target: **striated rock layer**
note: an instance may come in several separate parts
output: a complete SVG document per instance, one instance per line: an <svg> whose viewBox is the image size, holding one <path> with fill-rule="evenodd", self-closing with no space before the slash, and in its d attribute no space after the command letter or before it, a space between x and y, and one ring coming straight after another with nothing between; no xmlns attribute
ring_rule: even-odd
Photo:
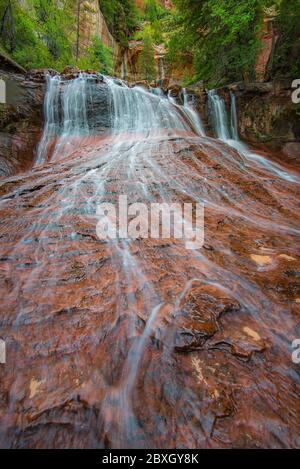
<svg viewBox="0 0 300 469"><path fill-rule="evenodd" d="M299 366L291 362L292 342L299 334L300 294L299 211L300 175L288 167L275 174L253 161L248 161L224 143L191 132L165 129L148 135L126 132L117 136L92 136L83 140L66 159L63 154L29 173L1 179L0 266L1 296L0 335L6 341L7 363L0 366L0 447L23 448L122 448L128 447L159 448L275 448L298 447L300 442L299 399ZM203 201L205 205L205 243L202 249L190 251L181 239L149 239L101 241L97 237L95 207L99 201L117 202L119 193L127 195L129 203L157 201L190 202Z"/></svg>

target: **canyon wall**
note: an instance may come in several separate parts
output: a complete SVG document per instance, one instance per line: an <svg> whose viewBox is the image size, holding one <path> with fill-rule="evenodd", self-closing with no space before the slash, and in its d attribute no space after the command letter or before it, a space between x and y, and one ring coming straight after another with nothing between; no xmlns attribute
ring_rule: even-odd
<svg viewBox="0 0 300 469"><path fill-rule="evenodd" d="M270 64L274 55L274 52L278 38L278 32L275 26L275 20L277 16L277 12L275 7L271 7L266 9L265 10L262 29L260 32L261 48L257 58L256 65L256 77L257 81L262 82L270 80Z"/></svg>
<svg viewBox="0 0 300 469"><path fill-rule="evenodd" d="M224 97L229 111L230 101L230 92L234 91L237 101L238 122L240 138L252 144L261 144L275 150L282 150L286 158L296 160L299 164L300 146L300 125L299 106L293 104L291 97L291 80L275 80L275 81L264 83L246 83L242 82L230 85L218 91Z"/></svg>
<svg viewBox="0 0 300 469"><path fill-rule="evenodd" d="M123 61L124 51L112 35L109 30L104 17L100 9L99 0L88 0L83 2L80 8L79 23L79 57L83 57L88 49L92 44L94 36L99 36L104 45L112 50L114 62L118 75L121 69L121 65Z"/></svg>
<svg viewBox="0 0 300 469"><path fill-rule="evenodd" d="M0 70L0 78L4 80L6 84L6 104L0 104L0 177L10 175L22 171L28 170L32 165L35 158L36 148L40 138L43 126L44 79L39 73L33 75L31 74L23 75L9 71Z"/></svg>

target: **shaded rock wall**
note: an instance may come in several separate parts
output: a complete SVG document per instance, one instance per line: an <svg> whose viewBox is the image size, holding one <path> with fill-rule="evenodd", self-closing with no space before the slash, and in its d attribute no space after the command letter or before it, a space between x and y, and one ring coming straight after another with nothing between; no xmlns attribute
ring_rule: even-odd
<svg viewBox="0 0 300 469"><path fill-rule="evenodd" d="M292 103L291 94L291 84L290 80L280 80L267 83L239 83L231 85L219 92L224 95L227 105L229 105L230 97L230 91L234 91L237 99L237 105L239 129L240 136L244 140L254 144L260 143L265 144L274 149L282 149L286 152L286 147L293 143L294 148L298 147L298 155L300 155L300 117L297 113L298 106Z"/></svg>
<svg viewBox="0 0 300 469"><path fill-rule="evenodd" d="M114 75L125 80L132 81L139 79L136 72L136 64L134 59L134 55L130 49L122 47L116 40L110 32L105 19L100 9L101 5L98 0L89 0L82 3L80 10L80 26L79 49L79 57L83 57L86 53L87 49L91 46L95 36L99 36L103 44L111 49L113 53L114 71Z"/></svg>
<svg viewBox="0 0 300 469"><path fill-rule="evenodd" d="M140 55L143 51L144 47L143 41L131 40L133 41L129 41L129 45L128 49L123 51L123 55L121 57L122 67L124 68L120 69L116 68L119 77L126 80L131 83L145 79L144 74L140 70L139 63L140 59ZM167 66L166 59L167 50L164 44L153 45L153 54L156 71L156 79L157 81L166 79L170 82L170 71Z"/></svg>
<svg viewBox="0 0 300 469"><path fill-rule="evenodd" d="M20 73L22 74L26 72L26 70L9 57L4 51L0 51L0 70L6 71L9 72L15 72Z"/></svg>
<svg viewBox="0 0 300 469"><path fill-rule="evenodd" d="M43 125L43 114L44 84L37 77L29 76L25 76L15 73L0 71L0 78L6 82L7 96L7 104L0 104L0 176L9 175L18 172L26 170L31 167L35 158L36 147L40 137Z"/></svg>
<svg viewBox="0 0 300 469"><path fill-rule="evenodd" d="M46 91L46 74L55 75L55 70L31 70L24 76L0 71L0 76L5 80L7 87L7 104L0 106L0 177L14 174L30 169L35 161L37 149L42 133L44 125L44 99ZM86 103L86 112L90 135L104 135L111 127L110 101L107 86L103 81L103 77L99 74L98 76L91 75L91 79L96 86L89 88ZM65 83L79 75L79 69L66 68L62 75L61 92ZM58 101L58 114L61 119L61 129L58 133L63 130L63 113L61 101ZM57 136L53 135L53 144Z"/></svg>
<svg viewBox="0 0 300 469"><path fill-rule="evenodd" d="M300 150L300 124L299 105L293 104L291 97L292 89L290 80L278 80L273 82L263 83L254 83L238 82L217 90L218 94L223 97L229 114L230 112L230 91L235 93L237 106L239 133L241 139L253 145L262 145L268 147L273 150L282 150L287 159L291 159L299 162ZM196 100L197 108L204 122L208 133L210 133L211 129L207 120L207 95L202 83L200 82L188 88L189 93L194 95Z"/></svg>
<svg viewBox="0 0 300 469"><path fill-rule="evenodd" d="M115 60L119 55L120 51L120 47L110 32L107 25L104 17L100 9L99 0L89 0L82 3L80 10L80 39L79 43L80 45L79 52L80 56L84 55L87 48L91 46L94 37L99 36L104 45L112 49Z"/></svg>

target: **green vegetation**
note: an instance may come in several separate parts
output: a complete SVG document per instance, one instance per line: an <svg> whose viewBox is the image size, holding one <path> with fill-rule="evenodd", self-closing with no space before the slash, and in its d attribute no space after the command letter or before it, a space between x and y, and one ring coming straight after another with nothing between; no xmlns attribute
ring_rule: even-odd
<svg viewBox="0 0 300 469"><path fill-rule="evenodd" d="M158 0L145 0L144 5L145 5L144 16L144 20L153 24L154 23L165 18L168 14L167 10L161 6L161 5Z"/></svg>
<svg viewBox="0 0 300 469"><path fill-rule="evenodd" d="M83 68L90 68L106 73L112 69L112 54L101 42L99 38L94 38L93 44L86 52L84 59L78 59L78 14L84 6L82 0L27 0L21 4L18 0L0 0L0 44L10 55L15 61L26 68L36 68L51 67L60 71L67 65L77 65Z"/></svg>
<svg viewBox="0 0 300 469"><path fill-rule="evenodd" d="M264 14L264 9L276 5L279 10L277 25L280 39L275 51L274 66L283 76L298 73L299 67L299 58L297 63L296 57L299 57L300 0L238 0L178 0L174 0L178 10L173 13L168 25L169 33L169 59L171 63L183 64L186 60L188 55L192 55L195 74L191 81L202 79L210 87L221 86L227 83L242 80L255 80L255 67L257 56L261 46L261 36ZM294 61L290 60L291 54L295 57Z"/></svg>
<svg viewBox="0 0 300 469"><path fill-rule="evenodd" d="M139 24L141 18L140 13L134 1L135 0L100 0L100 8L106 20L109 30L118 42L125 48L128 44L128 40Z"/></svg>
<svg viewBox="0 0 300 469"><path fill-rule="evenodd" d="M150 82L156 78L156 70L154 57L153 40L152 32L150 26L144 28L143 35L143 49L139 57L138 64L139 73L142 79Z"/></svg>
<svg viewBox="0 0 300 469"><path fill-rule="evenodd" d="M156 78L157 74L154 57L154 46L165 42L165 23L169 15L169 12L161 6L159 0L145 0L144 5L144 11L140 13L142 22L138 31L134 34L133 39L143 42L143 49L138 60L138 66L139 74L143 80L146 80L150 82Z"/></svg>
<svg viewBox="0 0 300 469"><path fill-rule="evenodd" d="M279 39L276 48L273 64L273 75L283 77L288 76L294 78L300 77L300 0L286 0L281 2L279 10L279 13L276 24L277 28L280 33Z"/></svg>
<svg viewBox="0 0 300 469"><path fill-rule="evenodd" d="M143 41L144 49L140 56L138 65L141 75L149 80L155 77L155 67L152 46L165 43L168 49L168 59L171 66L180 69L187 70L186 84L203 79L207 87L214 87L241 80L256 80L255 66L261 46L261 36L266 8L276 6L278 14L275 23L278 39L269 69L270 78L277 77L300 77L300 0L173 0L177 9L167 10L161 6L159 0L145 0L143 11L137 8L134 0L99 0L99 4L111 33L125 49L130 39ZM84 0L11 0L0 0L0 46L17 62L26 68L52 67L60 71L67 65L77 65L83 69L93 69L107 73L111 73L113 66L112 52L102 44L99 38L95 37L83 56L80 41L80 16L84 9L90 8Z"/></svg>
<svg viewBox="0 0 300 469"><path fill-rule="evenodd" d="M25 67L30 68L36 68L48 66L60 68L71 59L71 42L67 33L71 28L71 2L68 0L63 1L63 8L59 9L54 3L49 0L28 0L23 8L17 0L0 0L0 35L2 44L12 57L12 58Z"/></svg>
<svg viewBox="0 0 300 469"><path fill-rule="evenodd" d="M111 74L113 69L113 55L111 50L102 43L99 37L95 37L93 40L93 44L87 50L84 57L79 59L77 62L77 65L80 69L85 70L90 69L97 70L104 74Z"/></svg>
<svg viewBox="0 0 300 469"><path fill-rule="evenodd" d="M141 20L139 26L133 36L133 39L138 40L143 40L144 34L148 35L150 34L152 38L153 44L158 44L164 41L166 30L166 22L169 17L169 11L164 8L160 6L159 0L145 0L144 6L144 10L140 12L140 16Z"/></svg>
<svg viewBox="0 0 300 469"><path fill-rule="evenodd" d="M238 80L249 79L254 79L255 61L260 44L259 33L262 23L262 0L242 0L238 2L234 0L174 0L179 10L173 19L173 32L171 36L169 45L170 51L169 60L180 62L185 60L186 54L193 53L195 75L194 79L203 79L209 86L215 86Z"/></svg>

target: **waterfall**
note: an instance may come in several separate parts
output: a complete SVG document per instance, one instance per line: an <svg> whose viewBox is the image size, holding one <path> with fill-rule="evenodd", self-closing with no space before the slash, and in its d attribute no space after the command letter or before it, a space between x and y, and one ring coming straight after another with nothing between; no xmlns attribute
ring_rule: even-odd
<svg viewBox="0 0 300 469"><path fill-rule="evenodd" d="M218 94L216 90L212 90L208 92L209 105L212 123L216 135L221 141L227 142L231 140L235 141L239 141L238 132L237 110L236 107L236 98L234 93L230 91L230 101L231 105L230 116L230 125L224 100Z"/></svg>
<svg viewBox="0 0 300 469"><path fill-rule="evenodd" d="M213 127L217 138L227 143L233 140L234 141L239 142L238 131L238 126L236 104L236 98L234 93L230 92L231 101L230 120L230 125L224 100L218 94L216 90L212 90L208 92L209 107L210 115Z"/></svg>
<svg viewBox="0 0 300 469"><path fill-rule="evenodd" d="M199 115L192 104L190 103L188 95L185 88L183 91L183 106L177 104L176 99L172 95L171 89L168 92L168 100L182 112L185 116L191 127L198 136L205 136L204 129Z"/></svg>
<svg viewBox="0 0 300 469"><path fill-rule="evenodd" d="M97 100L101 92L110 96L111 114L107 108L107 114L110 114L109 121L105 123L108 132L119 137L122 133L133 132L146 136L164 129L193 132L199 135L204 135L200 120L195 110L188 104L178 106L173 98L168 99L160 88L153 88L149 91L139 87L130 88L125 82L108 77L103 77L102 87L98 88L97 76L81 73L77 78L67 81L58 76L47 77L47 89L44 108L45 123L42 137L37 150L36 166L40 165L47 161L51 155L51 160L68 156L89 136L98 134L97 125L101 127L104 118L97 104Z"/></svg>
<svg viewBox="0 0 300 469"><path fill-rule="evenodd" d="M185 88L183 89L184 107L185 112L199 136L205 136L205 132L203 126L200 116L197 111L196 111L194 106L190 101L189 96Z"/></svg>
<svg viewBox="0 0 300 469"><path fill-rule="evenodd" d="M165 97L165 95L163 91L160 87L151 87L150 90L151 93L158 96L163 97Z"/></svg>
<svg viewBox="0 0 300 469"><path fill-rule="evenodd" d="M63 95L62 97L63 101L62 105L64 114L63 121L62 131L53 156L52 159L55 159L58 154L68 154L74 147L70 141L70 137L77 137L82 138L88 136L90 132L87 116L87 112L86 108L88 100L88 76L81 74L78 78L71 80L65 85Z"/></svg>
<svg viewBox="0 0 300 469"><path fill-rule="evenodd" d="M230 93L231 100L230 119L230 125L224 100L219 96L216 90L208 91L209 112L213 127L217 138L235 149L245 158L245 162L255 162L255 164L266 169L271 173L282 178L283 179L291 181L298 181L298 178L283 170L280 165L275 162L273 162L263 156L252 151L249 148L245 143L240 140L238 132L238 124L236 104L236 98L233 92Z"/></svg>
<svg viewBox="0 0 300 469"><path fill-rule="evenodd" d="M237 141L239 140L238 131L237 108L236 110L236 98L234 93L232 92L230 92L231 100L231 133L233 140Z"/></svg>
<svg viewBox="0 0 300 469"><path fill-rule="evenodd" d="M217 138L225 142L229 141L231 137L230 134L227 113L225 103L223 99L219 96L215 90L208 91L209 106L210 110L210 115L213 127Z"/></svg>
<svg viewBox="0 0 300 469"><path fill-rule="evenodd" d="M118 79L82 74L71 81L59 76L48 78L45 102L45 125L34 170L1 180L1 195L0 254L2 273L2 330L8 339L10 362L14 364L1 384L7 398L6 414L0 425L6 447L173 448L182 448L215 446L228 441L228 421L237 427L233 443L238 444L241 425L255 442L259 434L268 439L271 430L276 445L293 446L281 406L297 402L295 373L285 373L291 362L289 345L286 339L297 326L295 311L299 297L288 271L298 273L299 209L298 172L289 172L262 155L252 153L238 138L236 104L233 95L231 114L227 116L224 103L215 92L210 95L211 109L219 139L204 137L193 103L184 89L182 106L158 89L132 88ZM101 216L97 210L101 204L113 205L120 216L126 214L130 225L139 217L139 226L149 219L148 205L205 205L205 244L202 249L188 250L182 237L177 237L175 215L170 223L173 233L164 237L150 236L99 238L97 225ZM254 398L259 426L258 430L246 410ZM281 394L284 385L291 398L274 406L274 392ZM245 381L255 384L253 393L234 396L235 389L245 389ZM273 362L263 370L263 358L272 359L269 343L278 350ZM297 412L292 408L293 430L297 428ZM183 226L189 228L196 214L192 213ZM129 203L120 209L120 197ZM159 225L169 216L162 214ZM260 353L260 364L254 357Z"/></svg>
<svg viewBox="0 0 300 469"><path fill-rule="evenodd" d="M42 164L47 159L50 144L56 141L52 157L53 160L58 153L62 153L69 154L74 147L70 141L70 137L74 136L79 137L89 136L89 130L86 109L88 89L88 76L84 74L80 74L78 78L62 83L61 78L57 76L47 78L47 89L45 101L45 123L43 135L37 151L36 165ZM63 116L60 115L60 109L63 109Z"/></svg>
<svg viewBox="0 0 300 469"><path fill-rule="evenodd" d="M55 76L53 77L47 76L47 89L44 104L44 109L45 123L42 137L38 146L37 151L36 165L39 165L46 161L48 154L49 146L51 141L58 135L59 131L59 111L60 89L60 84L61 80L59 76Z"/></svg>
<svg viewBox="0 0 300 469"><path fill-rule="evenodd" d="M60 155L68 156L76 149L79 140L82 144L83 139L95 133L99 116L97 112L94 112L94 106L96 109L98 89L96 85L99 77L92 75L81 73L78 77L70 80L64 80L59 76L47 77L47 88L44 107L45 123L42 137L37 150L36 166L45 163L49 158L51 152L51 160L55 160ZM91 111L89 117L87 110L89 106Z"/></svg>
<svg viewBox="0 0 300 469"><path fill-rule="evenodd" d="M127 73L126 66L126 57L124 57L124 58L121 65L121 78L122 80L126 80Z"/></svg>
<svg viewBox="0 0 300 469"><path fill-rule="evenodd" d="M113 115L112 132L118 135L127 132L133 132L146 135L149 133L154 133L163 129L173 129L191 131L191 127L187 121L183 118L182 113L163 96L154 94L141 87L130 88L124 83L121 84L110 78L106 78L107 83L112 97L112 111Z"/></svg>
<svg viewBox="0 0 300 469"><path fill-rule="evenodd" d="M169 90L168 93L168 99L173 105L177 106L177 104L176 100L173 96L171 90Z"/></svg>
<svg viewBox="0 0 300 469"><path fill-rule="evenodd" d="M203 126L200 118L189 98L187 91L183 89L183 106L176 103L170 91L167 98L160 89L146 90L140 87L131 88L120 80L116 80L109 77L102 77L81 73L77 78L70 80L64 80L59 76L47 77L47 89L44 106L45 122L42 137L38 146L35 166L39 166L50 159L65 158L78 148L78 144L82 145L88 137L110 132L118 140L122 133L132 132L145 136L158 134L165 130L193 132L197 135L204 136ZM234 148L244 157L268 169L273 173L285 179L294 179L277 164L251 151L239 138L235 95L231 92L231 102L230 123L224 101L214 90L208 92L210 116L217 138L223 141ZM103 102L103 94L107 95L104 85L109 89L110 103L113 117L104 118L99 102ZM100 87L98 80L102 81Z"/></svg>

